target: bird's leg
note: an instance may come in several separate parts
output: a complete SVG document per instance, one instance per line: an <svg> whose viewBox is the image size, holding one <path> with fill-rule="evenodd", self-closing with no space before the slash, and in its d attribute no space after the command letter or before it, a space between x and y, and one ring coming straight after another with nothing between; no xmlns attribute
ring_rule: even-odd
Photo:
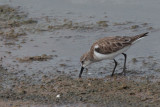
<svg viewBox="0 0 160 107"><path fill-rule="evenodd" d="M121 54L123 54L125 59L124 62L123 72L121 73L124 73L124 77L126 74L126 64L127 54L123 53Z"/></svg>
<svg viewBox="0 0 160 107"><path fill-rule="evenodd" d="M111 78L113 76L117 65L117 62L114 58L115 65L111 75Z"/></svg>

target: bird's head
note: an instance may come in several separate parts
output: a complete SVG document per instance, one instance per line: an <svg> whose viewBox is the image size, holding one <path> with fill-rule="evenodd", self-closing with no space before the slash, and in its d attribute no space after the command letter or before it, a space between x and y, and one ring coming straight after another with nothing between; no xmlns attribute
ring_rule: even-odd
<svg viewBox="0 0 160 107"><path fill-rule="evenodd" d="M92 63L90 54L91 53L87 52L83 54L80 59L81 65L81 70L79 76L80 78L85 67Z"/></svg>

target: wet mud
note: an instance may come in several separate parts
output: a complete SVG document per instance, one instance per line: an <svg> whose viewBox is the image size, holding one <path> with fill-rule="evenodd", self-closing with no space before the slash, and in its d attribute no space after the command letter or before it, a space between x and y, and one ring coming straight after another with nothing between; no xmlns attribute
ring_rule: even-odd
<svg viewBox="0 0 160 107"><path fill-rule="evenodd" d="M10 104L18 106L31 105L37 105L37 104L49 106L50 105L54 105L52 106L58 105L60 105L58 106L70 104L75 106L81 103L84 106L83 104L88 104L88 106L84 105L87 107L90 105L97 106L117 106L121 105L122 107L127 106L133 107L138 106L158 106L160 101L160 90L159 92L160 85L160 81L152 82L147 79L148 78L137 77L127 78L129 77L120 76L116 75L113 77L108 76L104 78L99 79L95 78L74 78L68 75L52 75L46 76L48 75L43 74L40 80L39 79L37 84L35 81L37 81L34 76L21 76L21 78L15 78L17 74L11 73L9 73L1 67L1 77L0 98L7 102ZM11 85L7 86L6 86L7 81ZM133 81L136 80L139 79L139 81ZM12 102L9 103L11 100Z"/></svg>
<svg viewBox="0 0 160 107"><path fill-rule="evenodd" d="M159 28L154 27L151 23L146 22L126 21L115 22L109 19L105 12L103 18L104 19L96 19L94 15L87 16L87 21L74 19L74 13L70 12L64 15L71 15L72 18L70 18L59 16L47 16L35 18L30 17L27 12L22 11L22 7L14 7L7 5L0 5L0 41L1 39L0 48L1 53L0 56L0 105L6 107L24 107L28 106L37 107L41 106L44 107L48 107L52 106L59 107L83 107L133 107L137 106L144 107L157 107L160 103L160 62L160 58L156 48L149 48L153 54L147 54L146 49L148 43L144 46L138 45L133 49L142 51L142 58L136 55L140 53L139 51L129 52L132 56L129 56L127 66L127 76L118 75L122 70L123 59L119 57L118 61L119 63L114 77L110 77L110 75L114 65L111 61L103 63L101 62L89 67L83 72L82 78L78 78L79 71L80 67L79 60L80 55L89 47L94 40L103 37L106 33L115 34L121 31L132 32L144 32L149 31L155 33L159 32ZM155 40L147 39L153 41L156 45L156 37L150 37ZM145 49L139 49L139 47L143 48Z"/></svg>

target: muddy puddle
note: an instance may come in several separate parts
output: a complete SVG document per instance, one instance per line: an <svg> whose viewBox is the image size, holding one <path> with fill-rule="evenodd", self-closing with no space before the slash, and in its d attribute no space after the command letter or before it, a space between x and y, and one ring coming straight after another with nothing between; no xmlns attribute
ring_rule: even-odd
<svg viewBox="0 0 160 107"><path fill-rule="evenodd" d="M123 107L126 106L158 106L160 99L160 93L158 89L160 88L160 47L159 38L160 27L158 10L160 2L156 0L152 3L148 0L142 1L135 0L135 2L123 0L116 1L108 0L100 0L97 4L97 0L92 1L88 0L71 0L61 1L57 0L53 1L47 0L46 1L40 0L20 1L22 0L1 0L0 5L0 63L1 67L0 74L0 104L5 107L12 106L51 107L49 106L61 107L74 106L94 107L103 106L116 107L120 105ZM118 75L122 70L123 64L123 56L117 57L118 65L116 72L116 76L112 78L110 77L114 64L112 60L99 62L91 65L83 72L82 79L78 79L80 67L79 59L82 54L87 51L94 41L105 36L132 36L149 31L149 36L133 46L126 52L128 54L127 65L127 76L125 77ZM39 2L39 6L35 4ZM43 9L42 7L47 7Z"/></svg>

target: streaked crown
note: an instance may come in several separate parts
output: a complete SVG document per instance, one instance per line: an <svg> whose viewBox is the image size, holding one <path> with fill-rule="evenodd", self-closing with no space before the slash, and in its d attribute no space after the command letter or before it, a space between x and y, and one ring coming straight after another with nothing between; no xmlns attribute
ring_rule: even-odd
<svg viewBox="0 0 160 107"><path fill-rule="evenodd" d="M85 67L91 63L90 56L89 52L84 53L81 57L80 60L80 61L83 67Z"/></svg>

